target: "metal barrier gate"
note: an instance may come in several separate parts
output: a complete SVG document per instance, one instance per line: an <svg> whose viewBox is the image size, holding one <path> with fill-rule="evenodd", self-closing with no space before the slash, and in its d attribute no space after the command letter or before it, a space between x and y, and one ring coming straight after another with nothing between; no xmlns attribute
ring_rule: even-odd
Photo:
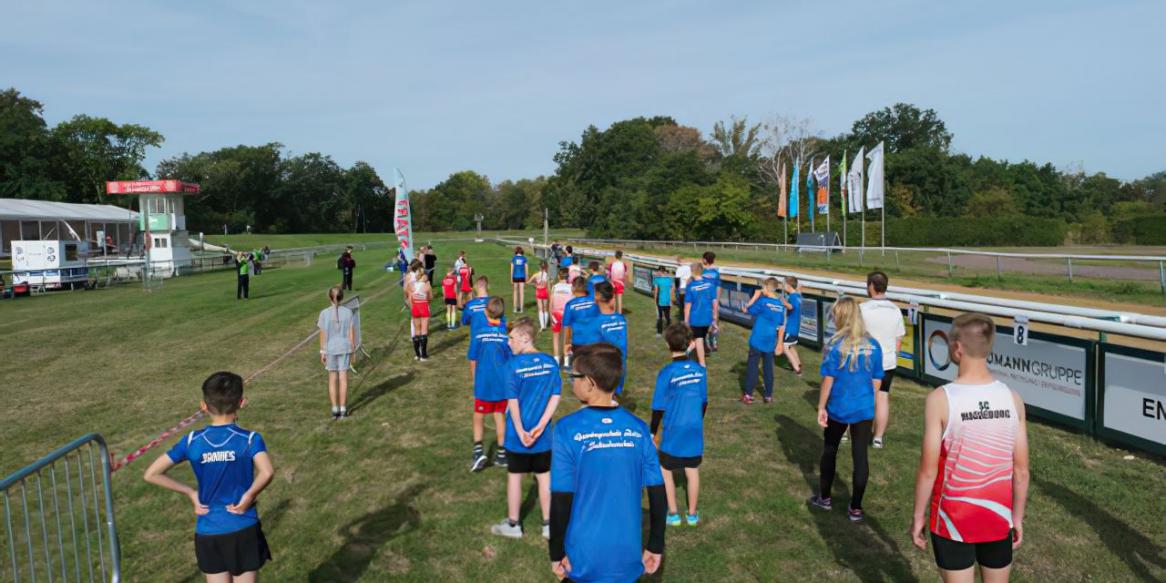
<svg viewBox="0 0 1166 583"><path fill-rule="evenodd" d="M0 534L4 560L0 562L0 580L25 581L120 581L120 553L114 517L110 475L110 456L102 435L91 433L77 439L0 481L4 510L4 526Z"/></svg>

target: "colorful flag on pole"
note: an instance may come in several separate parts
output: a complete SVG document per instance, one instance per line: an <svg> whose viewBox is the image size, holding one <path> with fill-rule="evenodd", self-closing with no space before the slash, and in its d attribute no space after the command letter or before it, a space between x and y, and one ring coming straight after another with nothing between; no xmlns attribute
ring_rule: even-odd
<svg viewBox="0 0 1166 583"><path fill-rule="evenodd" d="M407 260L412 260L414 256L411 210L408 192L405 185L405 178L399 169L394 168L393 188L395 193L394 229L398 239L401 249L404 253Z"/></svg>
<svg viewBox="0 0 1166 583"><path fill-rule="evenodd" d="M847 164L847 152L844 152L844 156L841 163L839 176L840 182L840 190L841 204L840 209L843 214L847 214L847 206L848 202L846 194L847 194L847 189L846 189L848 177Z"/></svg>
<svg viewBox="0 0 1166 583"><path fill-rule="evenodd" d="M805 196L807 197L807 208L810 220L810 228L811 232L815 232L815 217L814 204L813 159L811 158L807 168Z"/></svg>
<svg viewBox="0 0 1166 583"><path fill-rule="evenodd" d="M799 168L800 164L795 163L792 179L792 184L789 201L789 217L793 218L797 218L800 204L799 197Z"/></svg>
<svg viewBox="0 0 1166 583"><path fill-rule="evenodd" d="M849 170L848 179L848 194L849 198L848 209L850 213L859 213L864 211L862 180L862 171L865 157L864 153L865 151L864 147L861 147L856 156L856 164Z"/></svg>
<svg viewBox="0 0 1166 583"><path fill-rule="evenodd" d="M777 211L778 216L783 218L788 216L787 202L787 188L788 186L785 165L783 161L779 168L779 195Z"/></svg>
<svg viewBox="0 0 1166 583"><path fill-rule="evenodd" d="M830 159L828 155L817 167L814 172L817 185L817 205L819 214L829 214L829 186L830 172L829 165Z"/></svg>
<svg viewBox="0 0 1166 583"><path fill-rule="evenodd" d="M880 142L866 157L870 160L870 164L866 194L866 205L868 209L878 209L883 207L885 198L884 175L884 143Z"/></svg>

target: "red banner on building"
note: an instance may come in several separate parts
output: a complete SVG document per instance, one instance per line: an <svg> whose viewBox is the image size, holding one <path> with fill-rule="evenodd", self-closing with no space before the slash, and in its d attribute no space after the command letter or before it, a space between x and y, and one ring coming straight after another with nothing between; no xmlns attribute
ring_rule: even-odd
<svg viewBox="0 0 1166 583"><path fill-rule="evenodd" d="M195 183L187 183L177 180L154 180L150 181L106 181L106 194L131 194L154 193L200 193L200 185Z"/></svg>

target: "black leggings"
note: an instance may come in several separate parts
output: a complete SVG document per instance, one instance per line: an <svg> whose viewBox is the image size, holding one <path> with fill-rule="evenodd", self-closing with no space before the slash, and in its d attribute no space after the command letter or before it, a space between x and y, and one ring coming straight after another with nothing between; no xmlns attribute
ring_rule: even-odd
<svg viewBox="0 0 1166 583"><path fill-rule="evenodd" d="M820 463L820 497L830 499L832 485L835 476L837 452L842 437L849 426L854 470L852 481L852 496L849 508L861 510L863 496L868 478L868 462L867 455L872 436L872 421L868 420L848 425L829 418L828 425L824 430L824 448Z"/></svg>
<svg viewBox="0 0 1166 583"><path fill-rule="evenodd" d="M237 299L249 298L249 275L244 275L240 274L237 278Z"/></svg>
<svg viewBox="0 0 1166 583"><path fill-rule="evenodd" d="M670 314L671 310L671 306L661 306L657 305L657 322L656 324L657 334L662 334L664 328L671 325L671 318Z"/></svg>

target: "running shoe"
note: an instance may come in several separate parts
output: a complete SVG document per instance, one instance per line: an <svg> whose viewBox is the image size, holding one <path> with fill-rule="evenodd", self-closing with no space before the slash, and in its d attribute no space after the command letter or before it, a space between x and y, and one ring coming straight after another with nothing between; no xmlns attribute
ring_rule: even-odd
<svg viewBox="0 0 1166 583"><path fill-rule="evenodd" d="M740 401L744 404L749 405L753 404L754 400L754 399L751 395L745 394L741 397Z"/></svg>
<svg viewBox="0 0 1166 583"><path fill-rule="evenodd" d="M497 451L494 462L494 465L500 467L506 467L507 463L506 452L501 449Z"/></svg>
<svg viewBox="0 0 1166 583"><path fill-rule="evenodd" d="M766 404L771 404L773 401L773 397L763 397L763 402Z"/></svg>
<svg viewBox="0 0 1166 583"><path fill-rule="evenodd" d="M482 452L475 452L475 454L471 465L470 472L476 472L480 471L486 467L488 460L487 456Z"/></svg>
<svg viewBox="0 0 1166 583"><path fill-rule="evenodd" d="M864 521L865 516L863 510L859 509L850 508L848 511L848 517L851 522L860 522Z"/></svg>
<svg viewBox="0 0 1166 583"><path fill-rule="evenodd" d="M877 437L872 439L872 447L876 449L884 449L884 442L883 438Z"/></svg>
<svg viewBox="0 0 1166 583"><path fill-rule="evenodd" d="M680 526L682 523L681 518L679 514L668 514L666 521L667 526Z"/></svg>
<svg viewBox="0 0 1166 583"><path fill-rule="evenodd" d="M832 510L832 500L829 498L823 498L818 495L814 495L808 501L810 505L816 508L827 511Z"/></svg>
<svg viewBox="0 0 1166 583"><path fill-rule="evenodd" d="M699 517L699 512L692 514L686 514L686 521L688 526L693 527L698 526L700 518Z"/></svg>
<svg viewBox="0 0 1166 583"><path fill-rule="evenodd" d="M502 521L496 524L491 526L491 533L497 535L509 538L522 538L523 534L521 526L517 524L510 524L509 519L503 519Z"/></svg>

